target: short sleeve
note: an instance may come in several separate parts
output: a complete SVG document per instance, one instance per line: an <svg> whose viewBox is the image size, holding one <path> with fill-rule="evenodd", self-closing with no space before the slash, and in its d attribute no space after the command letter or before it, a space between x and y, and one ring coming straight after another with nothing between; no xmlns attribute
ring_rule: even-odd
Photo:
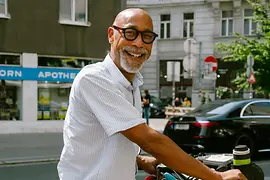
<svg viewBox="0 0 270 180"><path fill-rule="evenodd" d="M95 115L107 134L110 136L118 132L131 128L140 124L144 123L145 121L141 116L140 112L126 99L124 95L110 79L102 76L102 75L91 74L87 74L80 79L79 86L79 90L81 97L89 108Z"/></svg>

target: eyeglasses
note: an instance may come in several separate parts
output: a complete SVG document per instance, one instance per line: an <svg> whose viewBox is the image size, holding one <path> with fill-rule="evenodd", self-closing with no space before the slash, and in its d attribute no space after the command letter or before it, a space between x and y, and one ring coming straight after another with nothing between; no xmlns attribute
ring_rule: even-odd
<svg viewBox="0 0 270 180"><path fill-rule="evenodd" d="M120 30L123 32L125 39L129 41L133 41L137 38L139 34L141 34L142 40L145 44L149 44L153 43L156 37L158 37L159 36L155 33L149 30L144 31L140 31L134 28L123 28L113 25L112 27L117 30L119 31Z"/></svg>

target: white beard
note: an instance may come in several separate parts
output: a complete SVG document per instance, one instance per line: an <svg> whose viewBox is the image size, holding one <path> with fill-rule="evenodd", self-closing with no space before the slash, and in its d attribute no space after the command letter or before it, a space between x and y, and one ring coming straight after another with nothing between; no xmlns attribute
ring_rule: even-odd
<svg viewBox="0 0 270 180"><path fill-rule="evenodd" d="M126 72L131 73L136 73L140 71L144 65L147 59L147 53L145 56L146 58L144 62L142 63L132 63L134 64L129 63L127 59L125 58L128 58L126 54L124 53L124 49L123 49L121 50L120 51L120 65Z"/></svg>

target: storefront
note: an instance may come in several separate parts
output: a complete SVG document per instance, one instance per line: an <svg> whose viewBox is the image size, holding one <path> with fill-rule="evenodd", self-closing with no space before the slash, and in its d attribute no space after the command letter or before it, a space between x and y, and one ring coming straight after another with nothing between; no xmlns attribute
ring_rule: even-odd
<svg viewBox="0 0 270 180"><path fill-rule="evenodd" d="M73 81L77 74L83 66L101 61L98 59L91 60L87 59L71 58L64 58L46 57L38 56L37 54L23 53L22 55L14 56L17 61L16 64L7 62L2 60L1 59L5 59L9 56L0 55L0 129L0 133L40 132L57 132L62 131L63 124L68 106L68 102L70 90Z"/></svg>
<svg viewBox="0 0 270 180"><path fill-rule="evenodd" d="M181 74L180 79L180 81L175 82L175 97L177 97L183 100L187 97L190 98L191 98L192 94L192 79L186 79L184 76L183 60L160 60L159 63L159 82L160 98L165 99L169 99L169 102L173 101L172 100L172 91L173 83L172 81L168 81L167 76L167 63L170 62L180 62L179 74Z"/></svg>

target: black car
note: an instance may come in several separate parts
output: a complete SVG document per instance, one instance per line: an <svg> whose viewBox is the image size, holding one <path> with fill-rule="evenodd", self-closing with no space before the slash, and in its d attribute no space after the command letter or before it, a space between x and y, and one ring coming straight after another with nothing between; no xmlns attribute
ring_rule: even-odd
<svg viewBox="0 0 270 180"><path fill-rule="evenodd" d="M237 145L242 144L247 145L250 149L252 156L259 150L266 149L270 149L270 100L264 99L250 99L246 100L218 100L202 105L190 112L180 117L175 117L168 120L163 133L170 138L184 150L189 153L193 153L197 151L204 152L227 153L232 153L232 149Z"/></svg>
<svg viewBox="0 0 270 180"><path fill-rule="evenodd" d="M151 96L150 102L149 107L150 105L149 113L149 117L152 118L164 118L166 117L165 112L165 108L167 105L168 104L162 101L158 98L154 96ZM144 118L144 113L143 116ZM143 105L142 106L143 108Z"/></svg>
<svg viewBox="0 0 270 180"><path fill-rule="evenodd" d="M166 117L165 112L165 108L167 105L166 103L162 101L158 98L154 96L151 96L150 105L150 118L164 118Z"/></svg>

